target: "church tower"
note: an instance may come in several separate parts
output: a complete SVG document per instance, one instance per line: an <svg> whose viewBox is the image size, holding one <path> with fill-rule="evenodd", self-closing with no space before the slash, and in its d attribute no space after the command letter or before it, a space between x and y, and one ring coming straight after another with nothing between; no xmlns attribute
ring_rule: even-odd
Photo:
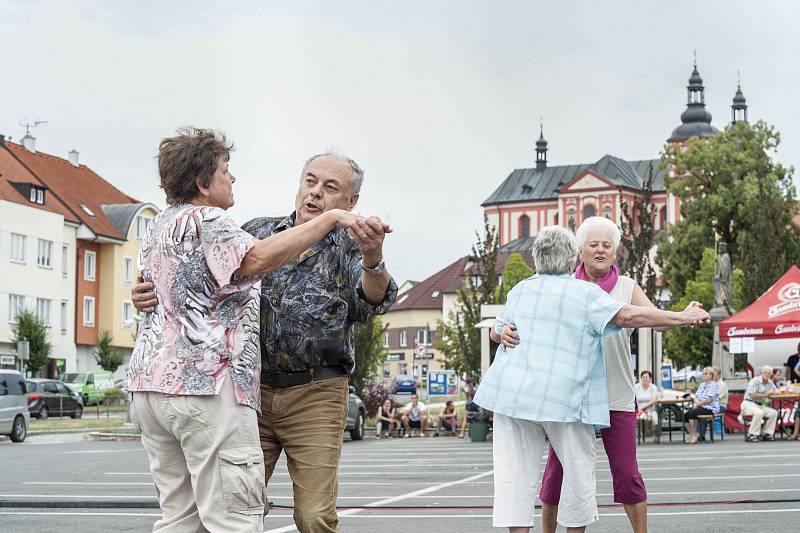
<svg viewBox="0 0 800 533"><path fill-rule="evenodd" d="M717 129L711 125L712 116L705 106L703 79L699 75L696 58L687 89L687 108L681 115L681 125L674 129L668 141L670 143L682 143L692 137L712 137L718 133Z"/></svg>
<svg viewBox="0 0 800 533"><path fill-rule="evenodd" d="M735 94L731 108L732 110L732 124L735 124L740 121L747 122L747 107L746 100L741 89L740 79L737 84L737 90Z"/></svg>

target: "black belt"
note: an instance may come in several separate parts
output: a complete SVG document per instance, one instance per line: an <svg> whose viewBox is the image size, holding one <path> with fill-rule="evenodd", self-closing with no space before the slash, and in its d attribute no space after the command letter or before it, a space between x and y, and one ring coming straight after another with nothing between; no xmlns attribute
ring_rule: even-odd
<svg viewBox="0 0 800 533"><path fill-rule="evenodd" d="M330 378L347 375L347 371L342 366L320 366L297 372L272 372L261 370L261 384L269 387L278 388L286 388L309 383L312 381L317 381Z"/></svg>

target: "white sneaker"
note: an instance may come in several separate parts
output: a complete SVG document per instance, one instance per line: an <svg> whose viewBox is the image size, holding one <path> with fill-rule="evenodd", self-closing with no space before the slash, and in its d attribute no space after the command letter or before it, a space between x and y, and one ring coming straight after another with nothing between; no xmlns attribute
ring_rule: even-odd
<svg viewBox="0 0 800 533"><path fill-rule="evenodd" d="M409 436L409 433L405 433L403 436L403 438L409 438L410 434Z"/></svg>

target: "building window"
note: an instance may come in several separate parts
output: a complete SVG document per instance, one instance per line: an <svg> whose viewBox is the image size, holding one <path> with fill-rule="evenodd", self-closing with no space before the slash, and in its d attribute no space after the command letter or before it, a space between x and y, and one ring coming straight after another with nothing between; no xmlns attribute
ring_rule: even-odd
<svg viewBox="0 0 800 533"><path fill-rule="evenodd" d="M44 190L42 189L37 189L37 198L36 203L44 205Z"/></svg>
<svg viewBox="0 0 800 533"><path fill-rule="evenodd" d="M583 220L587 220L586 219L591 217L596 216L596 209L594 205L592 204L586 204L583 208Z"/></svg>
<svg viewBox="0 0 800 533"><path fill-rule="evenodd" d="M37 298L36 301L36 315L40 322L41 322L46 326L50 327L50 316L51 300L47 299Z"/></svg>
<svg viewBox="0 0 800 533"><path fill-rule="evenodd" d="M133 280L133 259L130 257L123 257L123 278L124 282L130 284Z"/></svg>
<svg viewBox="0 0 800 533"><path fill-rule="evenodd" d="M401 330L399 336L399 343L400 347L406 347L407 345L407 331L405 330Z"/></svg>
<svg viewBox="0 0 800 533"><path fill-rule="evenodd" d="M666 229L667 227L667 207L665 204L660 210L660 228L658 229Z"/></svg>
<svg viewBox="0 0 800 533"><path fill-rule="evenodd" d="M20 312L24 310L24 296L21 295L9 294L9 314L8 319L9 323L15 323L17 316Z"/></svg>
<svg viewBox="0 0 800 533"><path fill-rule="evenodd" d="M608 219L611 220L612 216L612 210L610 205L606 204L604 207L604 212L603 216Z"/></svg>
<svg viewBox="0 0 800 533"><path fill-rule="evenodd" d="M383 365L382 366L382 374L384 379L390 378L391 374L390 369L390 365L386 364L385 364Z"/></svg>
<svg viewBox="0 0 800 533"><path fill-rule="evenodd" d="M93 327L95 322L95 297L85 296L83 300L83 325L87 327Z"/></svg>
<svg viewBox="0 0 800 533"><path fill-rule="evenodd" d="M62 273L62 277L68 277L68 245L62 245L61 267Z"/></svg>
<svg viewBox="0 0 800 533"><path fill-rule="evenodd" d="M145 236L149 227L150 219L146 217L141 216L137 216L136 221L136 240L142 240Z"/></svg>
<svg viewBox="0 0 800 533"><path fill-rule="evenodd" d="M37 265L42 267L51 268L52 245L52 241L40 239L38 241L38 246Z"/></svg>
<svg viewBox="0 0 800 533"><path fill-rule="evenodd" d="M398 365L398 375L408 375L408 364L404 362L400 362Z"/></svg>
<svg viewBox="0 0 800 533"><path fill-rule="evenodd" d="M87 281L94 281L96 278L96 253L93 251L86 251L84 261L84 279Z"/></svg>
<svg viewBox="0 0 800 533"><path fill-rule="evenodd" d="M388 332L384 332L384 340L383 347L388 349L390 340L389 334Z"/></svg>
<svg viewBox="0 0 800 533"><path fill-rule="evenodd" d="M431 344L431 336L432 332L428 329L423 330L417 330L417 344L420 345L426 346Z"/></svg>
<svg viewBox="0 0 800 533"><path fill-rule="evenodd" d="M133 320L133 307L131 302L123 302L123 328L130 328L132 324Z"/></svg>
<svg viewBox="0 0 800 533"><path fill-rule="evenodd" d="M11 254L10 258L12 262L25 263L25 258L26 236L19 234L11 233Z"/></svg>
<svg viewBox="0 0 800 533"><path fill-rule="evenodd" d="M520 237L530 237L530 219L527 215L523 214L519 219L519 225Z"/></svg>
<svg viewBox="0 0 800 533"><path fill-rule="evenodd" d="M60 324L61 334L64 335L67 333L67 322L68 316L67 318L68 308L68 301L62 299L61 305L60 320Z"/></svg>

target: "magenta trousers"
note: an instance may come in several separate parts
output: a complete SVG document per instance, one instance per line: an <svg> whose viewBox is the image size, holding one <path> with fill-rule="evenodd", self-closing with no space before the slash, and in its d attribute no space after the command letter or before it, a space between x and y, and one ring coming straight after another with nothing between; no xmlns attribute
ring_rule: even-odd
<svg viewBox="0 0 800 533"><path fill-rule="evenodd" d="M610 427L602 430L601 435L603 443L609 463L613 482L614 501L623 504L637 504L647 500L647 495L644 483L638 468L636 456L636 412L610 411ZM542 502L551 505L558 505L560 500L563 471L562 465L552 447L550 447L546 466L542 481L539 497Z"/></svg>

